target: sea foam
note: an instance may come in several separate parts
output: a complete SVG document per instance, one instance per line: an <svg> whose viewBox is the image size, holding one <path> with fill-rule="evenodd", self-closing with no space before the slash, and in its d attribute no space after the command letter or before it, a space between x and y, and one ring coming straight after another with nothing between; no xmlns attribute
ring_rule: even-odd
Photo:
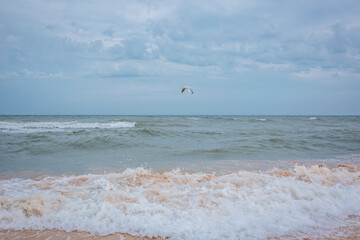
<svg viewBox="0 0 360 240"><path fill-rule="evenodd" d="M314 227L320 228L336 226L344 222L349 215L360 215L360 168L356 166L341 165L337 168L331 169L321 165L307 166L297 166L289 171L274 169L268 172L257 172L241 171L218 174L209 174L198 172L187 172L176 170L154 172L143 168L129 169L123 172L102 174L92 174L77 176L46 177L39 179L8 179L0 181L0 229L51 229L55 228L68 231L86 231L103 235L120 232L135 235L169 237L173 239L263 239L269 236L277 236L306 230L310 231Z"/></svg>

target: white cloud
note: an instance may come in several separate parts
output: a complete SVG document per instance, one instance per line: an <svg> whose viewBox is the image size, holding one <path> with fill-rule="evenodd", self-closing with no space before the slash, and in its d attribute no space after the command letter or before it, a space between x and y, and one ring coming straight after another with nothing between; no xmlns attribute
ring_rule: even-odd
<svg viewBox="0 0 360 240"><path fill-rule="evenodd" d="M36 70L30 70L26 68L22 69L18 70L20 71L5 72L4 74L0 75L0 80L1 78L4 79L55 79L53 78L60 79L69 78L62 73L64 72L48 73L43 72Z"/></svg>
<svg viewBox="0 0 360 240"><path fill-rule="evenodd" d="M146 3L146 4L138 2L127 2L127 4L123 4L121 8L117 12L118 14L123 16L127 20L138 23L144 23L151 20L152 21L166 20L172 18L176 15L176 6L171 3L172 2L167 1L163 1L159 3L154 2Z"/></svg>
<svg viewBox="0 0 360 240"><path fill-rule="evenodd" d="M234 69L238 72L248 71L252 71L257 70L255 71L264 70L285 71L292 67L291 64L287 63L274 63L260 62L254 61L250 59L237 59L237 64L238 64Z"/></svg>
<svg viewBox="0 0 360 240"><path fill-rule="evenodd" d="M344 71L340 71L335 69L322 69L318 67L319 68L312 68L308 69L310 70L293 73L293 75L301 79L312 80L336 80L341 81L345 79L355 79L360 77L360 73L356 73Z"/></svg>

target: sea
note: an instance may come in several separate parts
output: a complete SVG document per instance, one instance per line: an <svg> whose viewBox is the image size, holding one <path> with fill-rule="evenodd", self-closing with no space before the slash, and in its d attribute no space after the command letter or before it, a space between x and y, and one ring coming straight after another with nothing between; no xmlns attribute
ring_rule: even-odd
<svg viewBox="0 0 360 240"><path fill-rule="evenodd" d="M360 116L146 116L0 116L0 231L14 231L55 229L67 232L82 231L102 237L111 234L129 234L133 236L178 239L294 239L304 237L325 238L331 236L343 236L345 228L360 228Z"/></svg>

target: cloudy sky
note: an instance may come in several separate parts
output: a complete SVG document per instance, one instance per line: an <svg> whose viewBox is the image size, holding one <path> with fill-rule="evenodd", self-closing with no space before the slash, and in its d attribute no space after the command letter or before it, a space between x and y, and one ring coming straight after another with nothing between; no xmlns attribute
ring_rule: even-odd
<svg viewBox="0 0 360 240"><path fill-rule="evenodd" d="M360 114L360 0L312 0L296 1L274 0L215 0L117 1L64 1L46 0L16 1L0 0L0 114L311 114ZM180 90L185 84L195 87L195 94L181 94Z"/></svg>

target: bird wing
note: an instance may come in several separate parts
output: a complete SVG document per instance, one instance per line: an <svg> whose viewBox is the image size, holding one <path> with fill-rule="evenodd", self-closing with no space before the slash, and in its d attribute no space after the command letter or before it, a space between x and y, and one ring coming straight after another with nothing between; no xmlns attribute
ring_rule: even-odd
<svg viewBox="0 0 360 240"><path fill-rule="evenodd" d="M186 90L185 86L183 89L182 87L181 93L182 93Z"/></svg>

